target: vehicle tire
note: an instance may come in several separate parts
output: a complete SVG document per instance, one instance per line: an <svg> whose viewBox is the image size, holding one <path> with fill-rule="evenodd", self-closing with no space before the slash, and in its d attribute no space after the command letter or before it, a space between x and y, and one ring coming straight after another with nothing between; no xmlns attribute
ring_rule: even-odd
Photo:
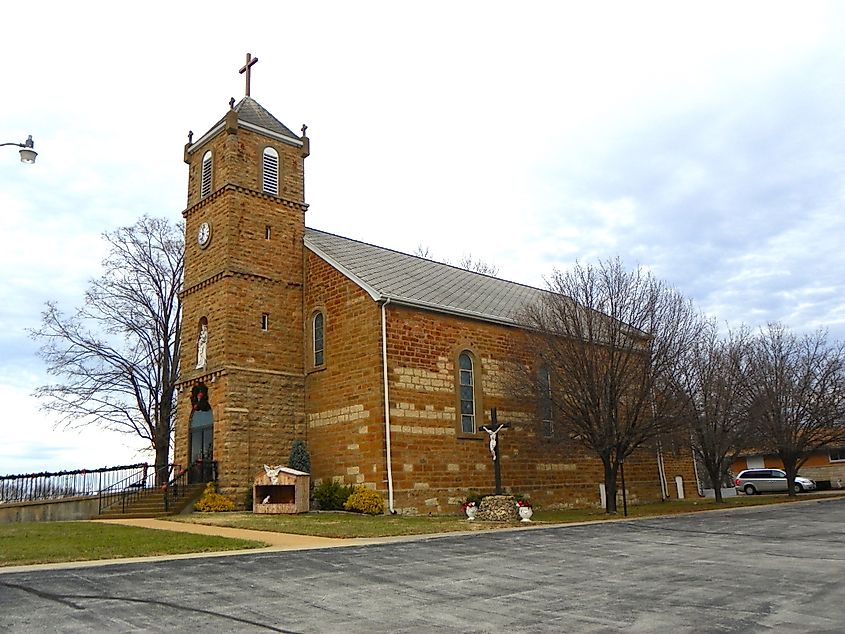
<svg viewBox="0 0 845 634"><path fill-rule="evenodd" d="M744 487L744 493L747 495L755 495L757 492L754 486L753 486L749 484Z"/></svg>
<svg viewBox="0 0 845 634"><path fill-rule="evenodd" d="M804 489L802 485L798 483L794 483L793 487L793 491L797 494L803 493Z"/></svg>

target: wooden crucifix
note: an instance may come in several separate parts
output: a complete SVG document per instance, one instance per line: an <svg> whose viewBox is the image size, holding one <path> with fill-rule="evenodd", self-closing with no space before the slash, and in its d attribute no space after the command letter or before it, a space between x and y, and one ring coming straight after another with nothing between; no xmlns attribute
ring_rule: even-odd
<svg viewBox="0 0 845 634"><path fill-rule="evenodd" d="M491 424L480 427L489 435L490 439L489 446L494 468L495 482L495 495L502 495L501 486L501 478L500 455L498 439L499 432L510 427L509 423L503 423L499 424L497 418L497 412L496 408L491 408Z"/></svg>
<svg viewBox="0 0 845 634"><path fill-rule="evenodd" d="M258 60L258 58L252 58L251 53L246 53L246 64L239 70L239 74L245 74L245 79L246 83L245 90L245 95L250 97L251 68Z"/></svg>

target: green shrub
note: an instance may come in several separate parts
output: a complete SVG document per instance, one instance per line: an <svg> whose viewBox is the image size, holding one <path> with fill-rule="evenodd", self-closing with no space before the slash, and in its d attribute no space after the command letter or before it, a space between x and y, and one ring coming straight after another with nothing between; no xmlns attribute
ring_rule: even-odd
<svg viewBox="0 0 845 634"><path fill-rule="evenodd" d="M289 455L288 466L291 468L308 473L311 471L310 455L304 441L299 439L293 441L292 447Z"/></svg>
<svg viewBox="0 0 845 634"><path fill-rule="evenodd" d="M225 512L234 510L234 503L224 496L216 492L214 483L209 482L206 486L205 490L200 498L194 506L195 510L201 512Z"/></svg>
<svg viewBox="0 0 845 634"><path fill-rule="evenodd" d="M466 504L470 502L475 502L476 507L480 507L481 502L485 495L474 491L470 491L466 496L463 503Z"/></svg>
<svg viewBox="0 0 845 634"><path fill-rule="evenodd" d="M385 506L384 501L381 495L375 491L366 487L356 487L343 506L345 510L373 515L383 514Z"/></svg>
<svg viewBox="0 0 845 634"><path fill-rule="evenodd" d="M320 510L343 510L346 502L352 493L353 489L352 485L346 486L330 480L325 480L314 491L314 498L318 503Z"/></svg>

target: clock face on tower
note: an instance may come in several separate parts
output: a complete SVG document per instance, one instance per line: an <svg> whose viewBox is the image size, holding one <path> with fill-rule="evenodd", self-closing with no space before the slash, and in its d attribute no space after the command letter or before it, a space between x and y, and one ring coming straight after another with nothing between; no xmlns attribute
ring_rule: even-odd
<svg viewBox="0 0 845 634"><path fill-rule="evenodd" d="M202 222L199 227L197 235L197 239L198 243L201 248L205 248L209 244L211 237L211 228L209 222Z"/></svg>

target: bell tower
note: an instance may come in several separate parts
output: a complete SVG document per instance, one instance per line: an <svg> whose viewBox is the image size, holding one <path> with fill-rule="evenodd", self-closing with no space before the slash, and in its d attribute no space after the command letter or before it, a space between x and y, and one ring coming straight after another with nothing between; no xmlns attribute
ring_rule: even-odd
<svg viewBox="0 0 845 634"><path fill-rule="evenodd" d="M192 469L193 479L210 476L209 463L216 463L220 490L241 506L261 465L285 463L293 440L304 437L303 240L307 205L304 201L304 160L309 154L309 140L304 131L297 136L250 96L251 68L258 60L249 55L241 73L246 75L246 96L237 103L232 98L227 114L196 141L190 132L183 156L189 168L187 206L183 214L185 221L185 276L182 294L181 374L174 460L182 466L201 465ZM191 393L207 394L205 409L199 408Z"/></svg>

